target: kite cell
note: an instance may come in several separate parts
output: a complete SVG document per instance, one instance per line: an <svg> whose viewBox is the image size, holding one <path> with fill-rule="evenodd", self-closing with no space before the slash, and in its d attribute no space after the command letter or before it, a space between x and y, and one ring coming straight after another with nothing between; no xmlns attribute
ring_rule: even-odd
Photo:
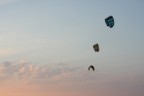
<svg viewBox="0 0 144 96"><path fill-rule="evenodd" d="M105 18L105 21L106 25L110 27L111 29L114 25L114 20L113 16L107 16L109 17Z"/></svg>
<svg viewBox="0 0 144 96"><path fill-rule="evenodd" d="M95 51L95 52L99 52L99 46L100 45L97 44L93 45L93 47Z"/></svg>

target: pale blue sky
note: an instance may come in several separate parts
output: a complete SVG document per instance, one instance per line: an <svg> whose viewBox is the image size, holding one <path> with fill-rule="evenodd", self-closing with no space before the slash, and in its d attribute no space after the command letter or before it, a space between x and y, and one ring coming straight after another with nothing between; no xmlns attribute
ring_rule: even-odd
<svg viewBox="0 0 144 96"><path fill-rule="evenodd" d="M37 0L38 1L32 0L19 0L0 6L1 16L0 14L1 26L1 48L15 50L14 54L10 56L8 55L1 58L15 59L19 58L19 59L23 58L31 60L33 62L41 62L45 63L54 62L67 62L72 61L78 59L82 60L88 58L99 58L98 55L100 55L104 58L108 57L112 57L111 59L115 57L120 58L124 56L122 55L129 57L133 56L135 59L135 56L144 56L143 47L144 49L143 36L144 35L143 30L144 14L143 9L144 5L142 0L136 1L118 1L112 0L108 1L96 0L55 0L45 0L41 1ZM115 26L111 29L106 26L104 20L108 15L113 15L115 19ZM93 53L92 45L99 42L101 48L100 53Z"/></svg>

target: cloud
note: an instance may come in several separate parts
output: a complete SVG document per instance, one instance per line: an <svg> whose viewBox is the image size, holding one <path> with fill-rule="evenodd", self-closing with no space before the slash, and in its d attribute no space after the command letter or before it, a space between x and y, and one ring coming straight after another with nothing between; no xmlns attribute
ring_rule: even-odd
<svg viewBox="0 0 144 96"><path fill-rule="evenodd" d="M72 67L71 64L69 64L59 63L61 64L55 64L39 65L24 61L14 62L7 61L0 64L0 85L1 85L0 89L1 89L5 88L5 90L9 89L10 90L15 90L13 91L9 91L13 93L14 92L18 93L17 92L21 91L21 94L21 95L18 96L23 96L22 93L26 93L33 92L30 94L35 94L35 92L43 93L48 94L48 92L53 91L50 93L55 94L52 96L59 96L55 93L62 93L66 95L59 95L60 96L66 96L71 94L71 93L75 94L70 96L75 96L77 94L81 95L86 96L89 94L91 95L108 96L137 96L135 95L143 96L143 90L144 86L143 81L144 81L143 74L131 74L127 73L123 74L119 73L97 72L89 71L83 66L79 66L75 64L74 63ZM34 96L42 96L37 94ZM7 82L5 84L5 81L9 81ZM43 95L46 96L48 95ZM66 94L67 91L67 95Z"/></svg>
<svg viewBox="0 0 144 96"><path fill-rule="evenodd" d="M0 57L12 55L16 53L18 51L16 49L8 48L0 48Z"/></svg>
<svg viewBox="0 0 144 96"><path fill-rule="evenodd" d="M17 62L13 62L7 61L1 64L0 65L0 80L7 80L15 78L23 80L26 80L27 84L37 84L45 81L52 82L63 81L63 80L67 81L72 79L76 77L79 77L81 75L85 75L83 71L82 73L82 68L79 66L70 66L66 64L56 64L42 65L38 65L23 61Z"/></svg>

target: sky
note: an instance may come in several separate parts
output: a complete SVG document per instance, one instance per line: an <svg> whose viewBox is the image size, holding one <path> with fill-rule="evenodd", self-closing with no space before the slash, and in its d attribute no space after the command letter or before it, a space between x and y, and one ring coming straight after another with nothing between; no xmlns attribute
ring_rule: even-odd
<svg viewBox="0 0 144 96"><path fill-rule="evenodd" d="M144 49L144 23L143 25L144 19L144 1L142 0L71 0L0 0L0 13L1 11L0 20L0 96L86 96L90 95L95 96L144 96ZM111 15L114 17L115 23L114 27L110 28L106 26L104 19ZM99 52L94 52L93 45L98 43L100 48ZM87 71L90 65L94 66L96 70L94 71Z"/></svg>

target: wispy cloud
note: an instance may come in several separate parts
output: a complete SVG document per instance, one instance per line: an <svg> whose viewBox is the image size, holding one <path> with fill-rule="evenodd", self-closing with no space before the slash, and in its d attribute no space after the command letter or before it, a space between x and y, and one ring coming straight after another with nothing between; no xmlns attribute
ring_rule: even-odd
<svg viewBox="0 0 144 96"><path fill-rule="evenodd" d="M29 82L43 81L44 80L51 81L55 80L53 81L58 81L64 79L66 80L71 79L77 76L84 75L83 71L82 73L82 68L79 67L81 66L72 67L71 65L71 67L66 64L59 64L43 65L38 65L27 62L20 62L22 61L18 62L11 62L7 61L1 64L0 65L0 76L1 80L3 79L7 79L16 78L24 80L26 79L28 84L30 84Z"/></svg>
<svg viewBox="0 0 144 96"><path fill-rule="evenodd" d="M7 56L15 54L18 50L17 50L13 48L0 48L0 57Z"/></svg>
<svg viewBox="0 0 144 96"><path fill-rule="evenodd" d="M144 81L143 75L137 74L124 74L104 72L97 72L89 71L82 66L72 66L68 64L61 63L59 64L55 64L39 65L24 61L14 62L7 61L5 62L0 64L0 84L1 84L0 88L7 90L8 89L11 93L10 89L14 91L12 96L14 96L20 92L21 92L19 96L24 96L23 93L25 93L32 94L36 96L40 96L44 94L43 96L50 95L50 92L54 96L67 96L67 95L71 96L80 95L87 96L88 94L92 95L107 96L137 96L135 95L143 96L143 93L144 94L142 89L144 88L143 79ZM7 85L11 83L11 86ZM39 92L36 95L35 92ZM14 88L12 87L15 86Z"/></svg>

